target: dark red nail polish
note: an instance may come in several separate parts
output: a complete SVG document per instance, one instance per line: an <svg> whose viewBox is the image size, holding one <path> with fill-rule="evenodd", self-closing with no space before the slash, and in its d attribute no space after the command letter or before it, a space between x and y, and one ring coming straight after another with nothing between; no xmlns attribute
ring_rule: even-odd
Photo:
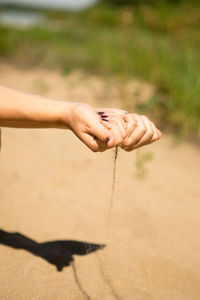
<svg viewBox="0 0 200 300"><path fill-rule="evenodd" d="M107 118L109 116L105 115L101 115L101 118Z"/></svg>
<svg viewBox="0 0 200 300"><path fill-rule="evenodd" d="M103 112L98 112L99 115L103 115L105 113Z"/></svg>
<svg viewBox="0 0 200 300"><path fill-rule="evenodd" d="M103 121L109 122L109 120L102 118Z"/></svg>

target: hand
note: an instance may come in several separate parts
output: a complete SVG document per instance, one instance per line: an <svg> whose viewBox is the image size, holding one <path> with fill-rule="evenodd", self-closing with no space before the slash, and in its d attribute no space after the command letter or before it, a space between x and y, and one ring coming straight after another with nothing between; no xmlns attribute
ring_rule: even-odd
<svg viewBox="0 0 200 300"><path fill-rule="evenodd" d="M114 114L120 116L122 120L126 123L126 136L123 140L121 144L121 148L127 151L131 151L142 146L149 144L161 138L162 135L160 131L155 126L153 122L149 120L149 118L143 115L134 114L130 114L123 110L119 109L115 109L105 108L106 109L102 109L102 113L107 115L109 119L109 120L113 118Z"/></svg>
<svg viewBox="0 0 200 300"><path fill-rule="evenodd" d="M113 144L113 147L122 144L124 139L127 137L126 123L120 115L115 113L109 113L109 115L107 115L103 112L96 112L100 115L101 119L101 123L111 131L115 138L115 140Z"/></svg>
<svg viewBox="0 0 200 300"><path fill-rule="evenodd" d="M124 122L117 114L112 122L106 122L102 123L101 117L90 105L83 103L67 103L65 108L63 112L63 119L68 128L72 130L80 140L86 144L93 152L102 152L116 145L121 144L123 139L126 135L126 132L122 125Z"/></svg>
<svg viewBox="0 0 200 300"><path fill-rule="evenodd" d="M121 148L127 151L131 151L140 147L147 145L156 141L160 139L162 135L161 130L157 129L153 122L146 116L145 115L131 114L124 114L124 119L127 124L127 135L126 139L124 139L121 145ZM136 126L134 123L136 120Z"/></svg>

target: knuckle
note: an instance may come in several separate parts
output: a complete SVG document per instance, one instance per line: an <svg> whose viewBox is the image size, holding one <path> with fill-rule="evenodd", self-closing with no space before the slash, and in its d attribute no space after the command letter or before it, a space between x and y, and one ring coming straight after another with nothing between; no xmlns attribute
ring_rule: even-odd
<svg viewBox="0 0 200 300"><path fill-rule="evenodd" d="M149 131L148 133L147 131L147 137L148 139L152 139L154 135L154 132L153 131Z"/></svg>
<svg viewBox="0 0 200 300"><path fill-rule="evenodd" d="M136 127L137 123L136 119L132 119L130 122L130 125L134 127L135 125Z"/></svg>
<svg viewBox="0 0 200 300"><path fill-rule="evenodd" d="M158 134L154 134L152 138L152 141L155 141L159 139L159 135Z"/></svg>
<svg viewBox="0 0 200 300"><path fill-rule="evenodd" d="M145 126L141 126L140 129L141 133L144 134L147 132L147 128Z"/></svg>

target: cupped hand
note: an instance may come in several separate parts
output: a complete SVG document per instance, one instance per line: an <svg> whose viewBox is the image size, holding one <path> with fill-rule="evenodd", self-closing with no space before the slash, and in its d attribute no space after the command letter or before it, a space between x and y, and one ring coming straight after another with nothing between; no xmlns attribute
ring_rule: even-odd
<svg viewBox="0 0 200 300"><path fill-rule="evenodd" d="M118 116L114 116L112 121L109 122L105 121L102 122L101 114L100 116L90 105L83 103L72 103L65 112L64 118L68 128L72 130L77 137L84 143L94 152L102 152L117 145L121 144L123 140L126 136L126 132L123 120Z"/></svg>
<svg viewBox="0 0 200 300"><path fill-rule="evenodd" d="M105 127L110 129L110 130L114 136L115 140L113 144L113 148L115 146L121 145L126 137L127 137L127 133L126 124L119 114L114 113L110 113L107 115L106 113L99 111L101 112L96 112L100 115L101 119L101 122Z"/></svg>
<svg viewBox="0 0 200 300"><path fill-rule="evenodd" d="M153 122L146 116L144 115L140 115L132 113L128 113L125 111L120 109L104 108L99 112L102 116L106 115L107 117L107 121L106 123L112 123L113 118L117 116L121 118L125 124L126 132L123 136L125 136L124 137L120 145L120 147L126 151L131 151L138 148L151 143L155 141L160 139L162 135L161 130L157 129ZM106 122L103 119L105 118L101 118L104 123Z"/></svg>
<svg viewBox="0 0 200 300"><path fill-rule="evenodd" d="M121 145L121 148L127 151L131 151L138 148L152 143L160 139L162 135L161 130L157 129L153 122L146 116L145 115L131 114L126 114L125 113L124 118L127 124L127 136L123 141ZM133 129L133 120L137 121L136 122L136 125Z"/></svg>

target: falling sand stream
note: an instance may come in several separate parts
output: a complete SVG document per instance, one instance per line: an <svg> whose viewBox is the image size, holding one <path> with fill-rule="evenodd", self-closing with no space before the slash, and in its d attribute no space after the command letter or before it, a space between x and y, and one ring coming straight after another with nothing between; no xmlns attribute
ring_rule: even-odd
<svg viewBox="0 0 200 300"><path fill-rule="evenodd" d="M108 209L105 221L106 241L106 245L109 246L111 242L111 223L112 213L115 195L116 178L116 174L117 162L119 150L118 146L116 146L114 150L113 170L112 173L112 183L110 197L108 207ZM99 266L100 271L105 283L108 286L113 297L118 300L122 300L121 299L113 286L109 276L108 271L111 268L110 263L109 248L107 248L107 251L105 251L102 258L98 254ZM105 295L101 295L102 298L106 300Z"/></svg>
<svg viewBox="0 0 200 300"><path fill-rule="evenodd" d="M117 145L114 150L113 172L112 175L112 184L110 197L109 202L108 209L105 221L106 237L106 242L108 246L110 243L111 238L110 234L111 220L113 205L115 193L116 175L116 170L118 154L119 150ZM85 299L90 300L92 299L83 287L79 279L76 265L74 260L71 265L72 265L72 268L75 280L77 286L81 292ZM117 294L110 281L109 277L105 271L99 257L100 267L100 271L104 280L104 281L109 287L111 292L115 299L119 300L121 299ZM104 254L104 265L106 265L106 269L109 268L109 253L107 250Z"/></svg>

